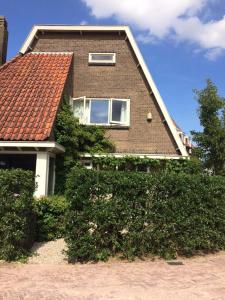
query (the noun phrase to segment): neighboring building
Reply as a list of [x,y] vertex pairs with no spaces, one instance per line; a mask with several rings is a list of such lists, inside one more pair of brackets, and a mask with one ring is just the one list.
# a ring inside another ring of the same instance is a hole
[[146,65],[130,30],[128,26],[69,26],[46,25],[34,27],[22,47],[18,56],[0,68],[0,164],[12,166],[23,166],[36,171],[38,187],[35,196],[42,196],[54,191],[54,156],[64,151],[63,147],[57,144],[54,140],[53,128],[55,119],[63,94],[69,95],[75,116],[79,118],[81,123],[105,126],[107,136],[115,143],[115,156],[132,155],[164,159],[176,159],[188,157],[186,145],[169,114]]
[[0,16],[0,66],[6,62],[7,47],[8,37],[7,23],[6,19],[2,16]]
[[189,137],[190,136],[187,136],[184,132],[177,124],[173,119],[173,122],[175,126],[179,136],[183,144],[186,148],[188,154],[191,155],[192,153],[193,145]]

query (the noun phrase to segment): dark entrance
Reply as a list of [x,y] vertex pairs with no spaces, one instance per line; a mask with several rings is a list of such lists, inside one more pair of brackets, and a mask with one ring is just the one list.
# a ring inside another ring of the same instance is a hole
[[0,154],[0,169],[4,169],[19,168],[27,170],[30,170],[35,172],[36,164],[36,155],[34,154]]

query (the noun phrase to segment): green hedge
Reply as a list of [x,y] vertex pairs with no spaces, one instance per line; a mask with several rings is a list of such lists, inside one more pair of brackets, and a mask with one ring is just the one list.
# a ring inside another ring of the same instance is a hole
[[12,170],[0,170],[0,259],[9,260],[17,260],[27,255],[31,246],[32,246],[35,234],[35,218],[33,196],[35,187],[34,178],[34,174],[31,172],[18,169]]
[[96,157],[92,157],[93,165],[95,169],[105,170],[109,170],[114,171],[112,170],[127,171],[138,171],[143,172],[150,171],[151,173],[156,172],[169,171],[167,172],[177,173],[198,174],[203,173],[203,169],[199,160],[195,158],[191,158],[190,160],[184,159],[173,160],[163,159],[154,159],[145,157],[143,158],[131,156],[126,156],[118,158],[117,157],[107,156]]
[[52,240],[63,237],[65,230],[65,215],[67,207],[67,202],[64,196],[52,196],[50,197],[45,197],[37,200],[35,204],[36,208],[37,220],[37,241],[45,241]]
[[66,239],[68,246],[68,257],[70,262],[104,260],[111,256],[118,255],[124,258],[132,259],[152,254],[167,258],[171,258],[180,255],[190,256],[202,252],[207,252],[225,249],[225,179],[221,177],[168,173],[169,172],[152,174],[125,172],[99,172],[82,169],[74,168],[68,178],[66,195],[69,202],[69,212],[67,216]]

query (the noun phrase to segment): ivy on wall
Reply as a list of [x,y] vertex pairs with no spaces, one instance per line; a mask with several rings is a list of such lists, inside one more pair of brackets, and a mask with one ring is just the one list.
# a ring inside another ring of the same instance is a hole
[[58,194],[64,194],[66,177],[69,172],[70,172],[71,168],[78,164],[79,158],[81,154],[86,153],[108,153],[114,151],[114,147],[112,143],[105,137],[105,133],[104,129],[98,126],[93,126],[81,125],[78,120],[74,117],[68,97],[65,96],[63,100],[56,119],[54,130],[55,140],[61,145],[65,147],[65,154],[57,155],[56,160],[56,179],[55,192]]

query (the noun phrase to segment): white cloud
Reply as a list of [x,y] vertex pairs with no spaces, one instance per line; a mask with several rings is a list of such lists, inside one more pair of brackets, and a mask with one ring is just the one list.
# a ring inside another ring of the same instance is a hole
[[219,55],[225,50],[225,16],[219,20],[209,20],[208,22],[204,22],[199,16],[201,12],[208,11],[208,4],[212,5],[218,0],[132,0],[81,0],[91,9],[91,14],[97,18],[104,18],[113,17],[122,24],[127,23],[134,26],[140,33],[138,36],[139,41],[146,43],[150,43],[167,38],[174,38],[178,41],[186,41],[198,44],[201,48],[206,49],[206,57],[210,59]]
[[152,35],[141,33],[139,34],[138,34],[136,38],[137,40],[138,41],[144,44],[150,44],[148,43],[155,44],[158,42],[158,41],[156,37]]
[[215,61],[218,57],[222,55],[224,50],[220,48],[213,48],[215,49],[211,49],[206,52],[205,55],[206,58],[211,61]]
[[80,25],[87,25],[88,23],[88,22],[84,20],[80,22]]

